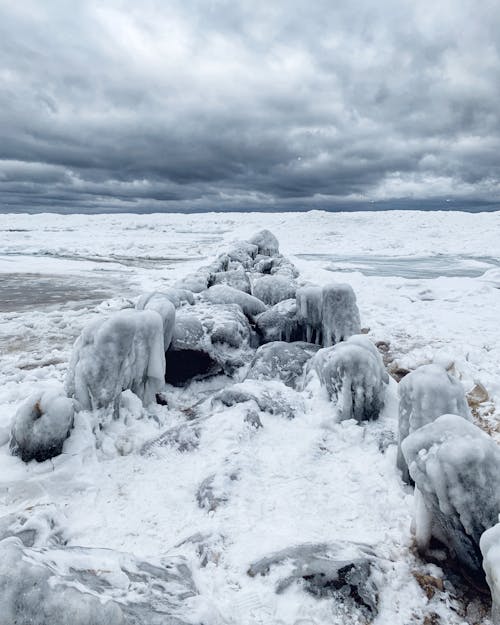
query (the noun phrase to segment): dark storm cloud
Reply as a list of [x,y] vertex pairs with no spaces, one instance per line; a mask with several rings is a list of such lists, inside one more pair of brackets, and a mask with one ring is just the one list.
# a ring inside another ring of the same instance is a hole
[[307,2],[214,1],[168,2],[28,2],[14,3],[0,0],[0,210],[216,210],[384,207],[462,207],[494,205],[499,193],[500,10],[494,2],[451,1]]

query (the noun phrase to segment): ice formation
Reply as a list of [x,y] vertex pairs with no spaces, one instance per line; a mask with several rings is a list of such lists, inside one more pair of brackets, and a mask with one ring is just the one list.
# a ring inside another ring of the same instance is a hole
[[340,420],[353,419],[360,421],[377,419],[384,405],[386,389],[389,381],[388,375],[384,368],[382,359],[376,348],[366,336],[356,335],[343,342],[331,347],[320,349],[314,358],[312,364],[317,373],[322,385],[325,387],[330,398],[336,405],[337,412]]
[[274,341],[284,341],[288,342],[302,340],[302,334],[297,317],[297,305],[295,299],[289,299],[280,302],[263,313],[257,316],[256,321],[256,327],[262,343]]
[[500,510],[500,449],[491,437],[461,416],[455,415],[444,415],[411,433],[402,443],[402,451],[416,486],[416,517],[415,522],[417,542],[421,551],[427,550],[432,536],[446,545],[470,578],[479,584],[484,579],[479,543],[482,533],[497,523]]
[[81,409],[90,410],[112,407],[113,413],[117,417],[121,392],[128,389],[137,395],[145,405],[152,403],[164,384],[165,371],[164,330],[161,316],[155,310],[123,310],[106,319],[94,322],[84,329],[74,346],[66,383],[68,395],[76,399]]
[[27,462],[31,460],[42,462],[62,453],[64,442],[68,437],[73,424],[74,412],[73,401],[66,396],[61,389],[49,389],[35,393],[19,406],[15,416],[11,431],[10,447],[12,454],[20,456],[23,461]]
[[317,286],[305,286],[297,289],[296,296],[298,315],[299,321],[303,329],[304,335],[304,340],[311,343],[322,344],[322,304],[323,292],[321,287]]
[[226,285],[221,284],[210,287],[207,291],[203,292],[202,297],[209,302],[216,304],[237,304],[242,310],[247,317],[251,318],[265,311],[267,307],[260,299],[249,294]]
[[403,474],[403,478],[406,482],[410,482],[408,469],[401,450],[401,443],[411,432],[431,422],[443,414],[456,414],[470,420],[470,413],[462,384],[439,365],[431,364],[421,366],[403,378],[398,387],[400,400],[399,407],[399,435],[397,465]]
[[258,253],[263,255],[270,256],[276,256],[279,252],[279,243],[275,235],[268,230],[263,229],[252,236],[249,240],[250,243],[258,247]]
[[224,284],[247,293],[251,293],[251,287],[249,277],[243,268],[239,268],[226,271],[217,272],[210,274],[208,281],[208,287],[219,284]]
[[490,589],[492,600],[492,620],[494,625],[500,625],[500,523],[498,523],[484,532],[480,539],[480,547],[483,558],[483,568],[486,576],[486,580]]
[[351,286],[347,284],[339,283],[324,286],[322,290],[322,345],[326,347],[333,345],[348,338],[352,335],[359,334],[360,330],[360,318],[355,295]]
[[263,344],[256,352],[246,376],[247,379],[267,380],[274,379],[280,380],[289,387],[295,387],[297,382],[302,376],[305,365],[317,350],[316,346],[309,344],[300,342],[296,343],[290,343],[279,341]]
[[162,317],[164,336],[164,350],[166,351],[170,345],[172,339],[175,323],[176,308],[169,295],[156,292],[141,295],[136,304],[136,310],[154,310]]
[[[202,614],[204,610],[187,564],[182,558],[163,559],[155,563],[140,560],[131,555],[107,549],[97,549],[78,547],[56,547],[40,549],[26,547],[19,538],[11,537],[0,541],[0,625],[26,624],[35,625],[131,625],[143,624],[154,625],[191,625],[204,622]],[[200,615],[200,619],[192,620],[195,613]]]
[[231,375],[251,358],[254,333],[240,307],[235,304],[214,304],[207,302],[200,302],[192,306],[178,310],[172,343],[166,354],[166,381],[172,384],[181,386],[194,379],[201,379],[221,372]]
[[296,293],[296,285],[287,277],[275,274],[276,275],[264,275],[253,282],[252,288],[252,292],[254,296],[266,304],[272,306],[282,301],[289,299],[294,298]]

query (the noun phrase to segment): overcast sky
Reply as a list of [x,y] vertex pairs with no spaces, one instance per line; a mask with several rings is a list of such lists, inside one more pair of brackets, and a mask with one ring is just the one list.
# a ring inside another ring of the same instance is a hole
[[267,1],[130,0],[126,1],[0,0],[0,210],[136,210],[349,209],[391,206],[457,208],[500,205],[500,2],[487,0]]

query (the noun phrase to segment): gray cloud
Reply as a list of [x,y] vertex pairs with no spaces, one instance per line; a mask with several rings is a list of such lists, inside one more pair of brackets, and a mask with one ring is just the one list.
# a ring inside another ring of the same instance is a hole
[[494,2],[410,0],[286,2],[237,1],[119,1],[70,3],[53,0],[16,3],[0,0],[0,210],[225,210],[382,207],[463,208],[496,206],[499,195],[500,117],[500,7]]

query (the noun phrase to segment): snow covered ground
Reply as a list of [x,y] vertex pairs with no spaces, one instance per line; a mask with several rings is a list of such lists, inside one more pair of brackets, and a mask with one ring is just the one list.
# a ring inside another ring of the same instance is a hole
[[[144,560],[172,554],[187,557],[200,594],[204,623],[313,625],[366,622],[366,615],[348,612],[337,602],[306,593],[300,584],[292,584],[280,595],[274,589],[284,570],[252,577],[246,574],[251,564],[273,552],[300,544],[349,540],[370,545],[384,563],[376,624],[487,623],[482,604],[465,598],[448,581],[430,597],[417,581],[424,574],[441,577],[440,570],[415,558],[410,528],[414,496],[396,471],[397,383],[392,380],[389,400],[381,420],[361,426],[351,421],[335,424],[331,405],[317,387],[309,386],[299,397],[300,408],[294,420],[263,412],[262,429],[245,423],[243,406],[216,407],[209,417],[203,400],[228,381],[219,379],[196,383],[188,390],[170,390],[169,407],[155,406],[152,420],[128,397],[129,423],[119,422],[102,436],[98,450],[82,422],[77,443],[54,461],[25,463],[9,454],[8,440],[11,421],[19,403],[41,386],[64,381],[73,342],[89,322],[131,305],[140,293],[164,288],[208,261],[234,239],[246,239],[261,228],[269,228],[280,240],[280,250],[300,269],[300,279],[324,285],[334,279],[350,283],[357,296],[362,325],[371,339],[387,343],[386,359],[392,373],[433,362],[448,366],[470,391],[479,382],[489,394],[479,398],[474,417],[497,438],[500,399],[498,316],[500,303],[500,213],[476,214],[437,212],[326,213],[314,212],[300,214],[106,215],[2,215],[0,223],[0,514],[55,507],[68,546],[109,548],[129,552]],[[150,441],[179,425],[188,445],[147,445]],[[201,507],[198,501],[202,483],[208,499],[213,502]]]

